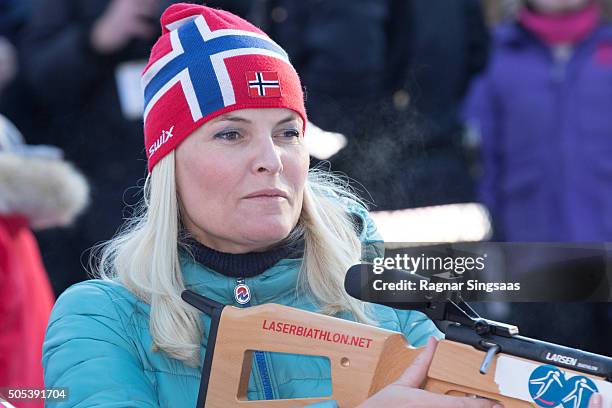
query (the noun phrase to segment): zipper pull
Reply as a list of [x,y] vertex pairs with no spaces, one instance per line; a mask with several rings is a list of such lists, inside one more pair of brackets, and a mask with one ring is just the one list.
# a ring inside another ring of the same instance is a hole
[[251,297],[250,288],[246,285],[244,276],[236,279],[236,285],[234,289],[234,294],[236,302],[241,305],[247,305],[250,301]]

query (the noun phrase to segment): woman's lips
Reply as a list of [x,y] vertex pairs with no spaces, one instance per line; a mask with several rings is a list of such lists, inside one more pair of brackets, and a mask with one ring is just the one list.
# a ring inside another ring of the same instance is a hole
[[247,199],[255,201],[270,202],[277,202],[286,201],[286,198],[279,196],[268,196],[262,195],[264,196],[260,196],[248,197]]
[[288,200],[288,195],[285,191],[278,189],[262,189],[264,190],[259,190],[251,193],[244,197],[244,198],[248,199],[252,199],[265,201],[276,200],[274,201]]

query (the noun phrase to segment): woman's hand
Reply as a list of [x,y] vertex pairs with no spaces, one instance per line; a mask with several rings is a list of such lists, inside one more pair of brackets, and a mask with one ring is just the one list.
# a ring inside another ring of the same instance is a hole
[[[387,386],[362,403],[357,408],[391,407],[432,408],[502,408],[502,405],[495,401],[491,401],[486,399],[462,397],[455,397],[437,394],[420,389],[425,379],[438,342],[432,337],[428,341],[423,351],[406,370],[397,381]],[[595,406],[590,408],[601,408]]]

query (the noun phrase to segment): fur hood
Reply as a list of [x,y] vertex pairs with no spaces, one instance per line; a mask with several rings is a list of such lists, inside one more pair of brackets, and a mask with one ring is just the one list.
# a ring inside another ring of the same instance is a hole
[[32,228],[38,229],[69,225],[88,204],[89,196],[89,188],[84,176],[69,163],[62,159],[51,159],[17,154],[5,151],[0,151],[0,215],[23,215],[29,220]]

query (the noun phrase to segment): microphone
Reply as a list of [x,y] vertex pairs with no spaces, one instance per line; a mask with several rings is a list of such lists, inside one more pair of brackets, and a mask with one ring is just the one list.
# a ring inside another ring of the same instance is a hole
[[397,269],[386,268],[380,273],[375,273],[373,264],[362,263],[351,266],[346,273],[344,285],[346,292],[351,296],[362,301],[379,304],[398,309],[417,309],[425,307],[435,298],[426,287],[430,279],[417,274]]

